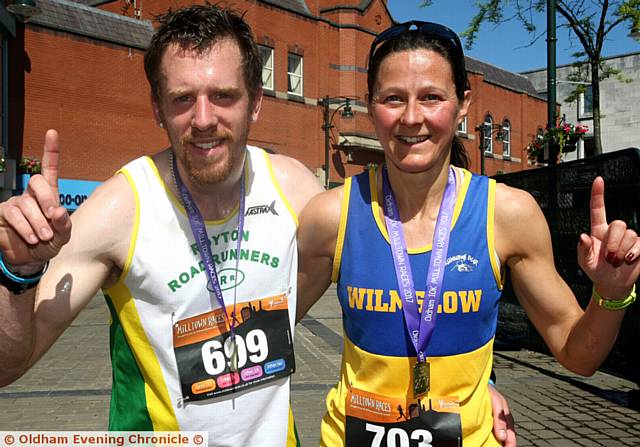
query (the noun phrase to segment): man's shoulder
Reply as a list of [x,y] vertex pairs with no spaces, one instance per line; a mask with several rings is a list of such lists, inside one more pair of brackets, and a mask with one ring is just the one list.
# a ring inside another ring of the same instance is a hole
[[[120,272],[127,258],[136,212],[135,197],[130,185],[122,174],[116,174],[99,186],[77,210],[71,216],[73,228],[70,241],[61,251],[57,258],[62,264],[71,263],[84,271],[88,266],[103,265],[111,272]],[[117,270],[110,271],[115,266]]]
[[264,152],[270,161],[275,171],[290,170],[290,169],[296,171],[296,175],[308,176],[315,178],[311,172],[303,163],[292,157],[282,154]]
[[[135,209],[135,198],[134,193],[124,174],[118,172],[99,186],[96,189],[80,207],[76,210],[72,216],[74,223],[74,229],[79,225],[89,225],[98,229],[104,226],[110,227],[114,224],[119,222],[118,227],[122,227],[123,218],[134,215]],[[109,233],[114,233],[113,229]]]
[[301,162],[291,157],[279,154],[266,154],[273,168],[273,174],[284,194],[290,201],[297,215],[312,197],[323,191],[322,185],[316,176]]

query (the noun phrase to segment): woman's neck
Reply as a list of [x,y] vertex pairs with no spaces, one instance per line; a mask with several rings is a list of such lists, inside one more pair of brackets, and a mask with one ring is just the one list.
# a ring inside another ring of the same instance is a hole
[[398,209],[401,221],[406,222],[414,220],[426,220],[435,221],[437,216],[447,183],[449,164],[444,162],[439,168],[416,173],[411,173],[402,171],[392,164],[387,164],[388,177]]

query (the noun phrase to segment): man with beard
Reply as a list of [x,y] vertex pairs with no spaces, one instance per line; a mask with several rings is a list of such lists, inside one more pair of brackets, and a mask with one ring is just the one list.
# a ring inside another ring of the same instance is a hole
[[[5,284],[9,290],[22,296],[3,296],[1,312],[7,322],[0,348],[4,361],[0,381],[4,385],[18,378],[47,351],[80,311],[102,287],[112,316],[111,334],[113,383],[109,430],[207,430],[212,445],[296,445],[289,405],[289,378],[293,365],[292,337],[295,314],[297,255],[295,237],[298,214],[309,199],[322,188],[308,169],[295,160],[246,146],[250,124],[257,119],[262,101],[260,57],[250,29],[239,14],[215,7],[194,5],[163,16],[145,56],[145,70],[151,87],[153,108],[158,125],[166,130],[172,148],[131,162],[101,186],[71,218],[57,201],[58,136],[54,131],[46,132],[42,176],[33,176],[26,193],[1,205],[0,247],[4,263],[15,281]],[[248,209],[265,204],[278,212],[245,215]],[[42,274],[47,259],[51,261],[46,274]]]
[[0,386],[13,382],[40,359],[101,287],[112,315],[111,346],[113,381],[109,430],[208,431],[210,445],[271,446],[297,445],[289,403],[289,377],[293,369],[293,328],[296,314],[297,216],[310,198],[321,190],[319,183],[301,163],[285,156],[271,155],[246,143],[250,126],[258,117],[262,100],[260,56],[248,24],[235,12],[208,5],[182,8],[159,18],[160,25],[145,56],[145,70],[151,87],[153,110],[159,126],[165,129],[172,147],[153,155],[132,161],[105,183],[70,217],[58,201],[58,135],[49,130],[44,138],[43,175],[33,176],[25,193],[0,205],[0,316],[4,334],[0,339]]

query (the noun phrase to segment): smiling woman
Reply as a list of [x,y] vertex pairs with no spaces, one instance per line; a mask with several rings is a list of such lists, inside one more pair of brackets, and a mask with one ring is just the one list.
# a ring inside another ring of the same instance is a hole
[[[515,445],[515,432],[501,433],[499,416],[492,424],[493,391],[489,384],[499,301],[508,267],[516,292],[530,318],[560,362],[573,371],[590,376],[608,354],[621,320],[621,313],[595,300],[584,313],[566,284],[555,269],[546,222],[539,207],[529,194],[467,171],[467,156],[455,133],[467,112],[471,96],[460,40],[450,29],[435,23],[413,21],[392,26],[374,39],[369,56],[368,83],[369,112],[385,156],[385,165],[348,179],[344,185],[316,196],[301,214],[298,238],[300,261],[298,317],[304,314],[334,280],[343,312],[345,340],[340,381],[329,393],[320,444],[324,446],[376,446],[395,443],[425,442],[442,445],[471,445],[476,446]],[[640,269],[635,250],[640,249],[640,238],[621,221],[605,222],[602,179],[595,179],[592,191],[591,235],[581,235],[580,265],[592,280],[599,295],[619,301],[619,308],[625,307]],[[500,409],[493,408],[493,415],[503,414]]]
[[469,104],[469,92],[463,93],[463,100],[459,101],[452,83],[452,70],[446,59],[434,51],[422,50],[397,52],[387,57],[378,70],[371,98],[370,108],[379,141],[386,151],[388,169],[400,168],[412,172],[420,172],[426,170],[437,160],[449,157],[451,143],[455,135],[458,125],[466,115]]

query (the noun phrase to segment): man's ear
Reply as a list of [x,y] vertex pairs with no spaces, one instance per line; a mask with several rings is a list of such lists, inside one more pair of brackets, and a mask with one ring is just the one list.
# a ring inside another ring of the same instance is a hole
[[263,96],[263,90],[261,86],[256,92],[253,101],[251,108],[251,112],[250,121],[252,122],[256,122],[258,118],[260,113]]
[[154,118],[158,126],[162,128],[164,127],[164,122],[163,115],[157,100],[154,94],[152,92],[150,95],[150,99],[154,116]]

